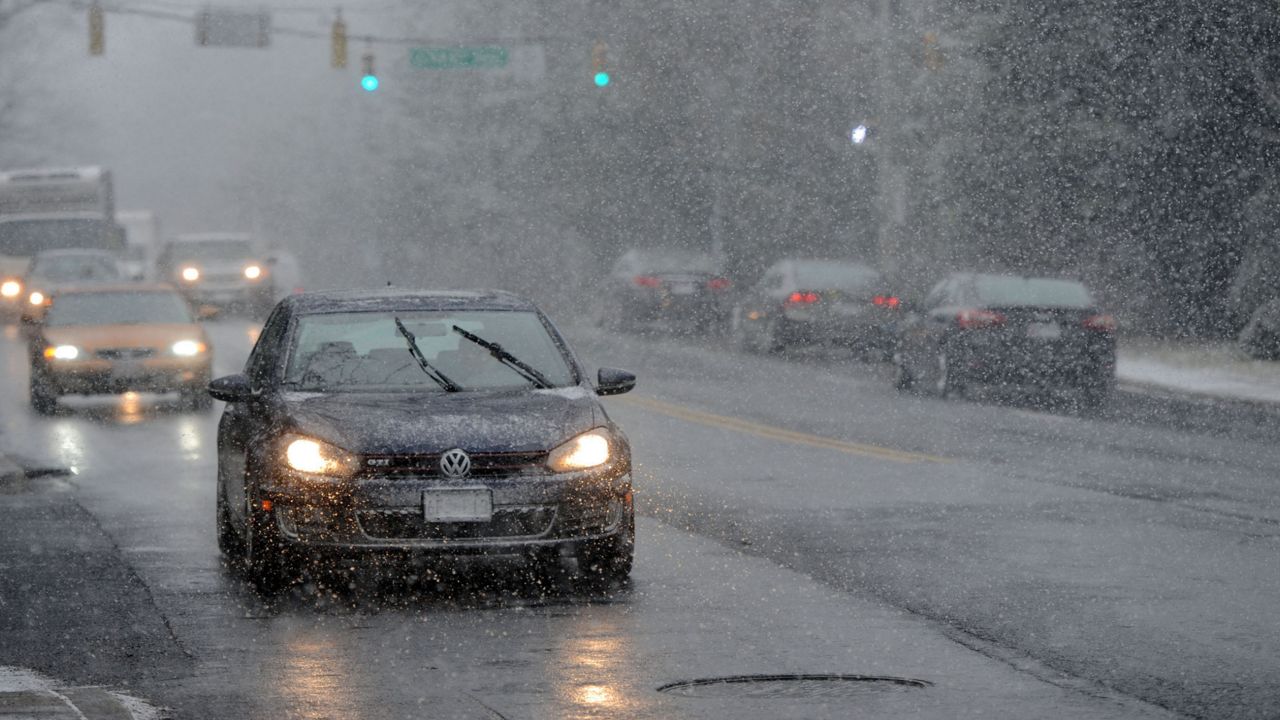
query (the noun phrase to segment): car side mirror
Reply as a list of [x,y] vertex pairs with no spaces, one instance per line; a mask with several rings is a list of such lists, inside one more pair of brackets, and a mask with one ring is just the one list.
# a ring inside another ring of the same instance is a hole
[[217,306],[211,305],[200,305],[197,309],[196,314],[198,319],[202,321],[214,319],[218,317],[221,311]]
[[596,393],[601,396],[625,394],[634,388],[637,379],[634,374],[624,370],[611,368],[600,368],[598,371]]
[[248,376],[242,373],[222,377],[212,380],[207,387],[207,391],[214,399],[226,402],[241,402],[252,398],[255,394]]

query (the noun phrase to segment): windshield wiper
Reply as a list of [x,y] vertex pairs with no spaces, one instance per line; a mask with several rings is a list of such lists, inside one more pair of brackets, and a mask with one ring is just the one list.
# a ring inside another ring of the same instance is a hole
[[516,357],[504,349],[501,345],[484,339],[455,325],[451,329],[468,340],[488,350],[491,355],[500,362],[511,369],[538,388],[549,389],[553,387],[552,383],[539,371]]
[[424,373],[448,392],[460,392],[462,388],[441,371],[430,364],[417,346],[415,335],[407,329],[398,317],[393,317],[397,330],[406,340],[410,353]]

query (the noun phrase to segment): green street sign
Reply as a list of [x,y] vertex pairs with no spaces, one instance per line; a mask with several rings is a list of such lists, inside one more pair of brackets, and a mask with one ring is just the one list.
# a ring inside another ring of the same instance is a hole
[[410,62],[413,67],[436,70],[459,69],[493,69],[505,67],[508,61],[508,50],[503,47],[491,46],[483,47],[428,47],[411,49]]

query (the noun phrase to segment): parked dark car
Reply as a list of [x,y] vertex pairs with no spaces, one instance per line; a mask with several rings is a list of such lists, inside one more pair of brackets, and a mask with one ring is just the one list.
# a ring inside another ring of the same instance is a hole
[[728,316],[730,282],[724,275],[721,263],[710,254],[675,248],[632,249],[618,258],[604,284],[600,321],[617,329],[630,330],[642,325],[662,321],[677,329],[711,330],[723,326]]
[[468,556],[518,556],[540,573],[560,566],[562,552],[575,557],[579,573],[599,580],[622,581],[631,570],[634,538],[630,448],[626,437],[607,415],[597,396],[629,392],[636,378],[623,370],[601,369],[593,386],[555,327],[532,303],[513,295],[492,291],[438,293],[384,290],[371,292],[300,293],[283,299],[269,316],[243,373],[212,381],[210,395],[227,403],[218,431],[217,530],[221,552],[239,560],[260,588],[279,586],[316,561],[374,555],[422,560]]
[[755,352],[774,352],[801,345],[818,344],[842,345],[885,353],[891,352],[896,335],[894,328],[900,316],[900,299],[888,290],[880,273],[870,266],[857,262],[809,259],[786,259],[774,263],[753,287],[742,294],[733,314],[733,327],[739,346]]
[[905,318],[895,359],[898,388],[930,390],[944,396],[962,392],[971,384],[995,385],[1027,392],[1040,393],[1066,389],[1074,391],[1087,406],[1103,404],[1114,387],[1115,349],[1115,320],[1099,308],[1081,282],[1063,279],[982,274],[956,273],[936,284],[922,304]]

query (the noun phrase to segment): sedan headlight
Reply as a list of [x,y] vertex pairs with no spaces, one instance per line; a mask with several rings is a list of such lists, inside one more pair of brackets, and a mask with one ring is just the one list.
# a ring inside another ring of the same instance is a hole
[[15,280],[7,280],[0,284],[0,296],[7,298],[15,298],[21,293],[22,287],[21,283]]
[[609,462],[612,456],[611,438],[604,429],[595,429],[579,435],[551,451],[548,457],[547,464],[550,469],[556,472],[565,472],[599,467]]
[[80,355],[80,351],[78,347],[71,345],[58,345],[56,346],[49,346],[44,349],[43,354],[46,359],[63,360],[76,360]]
[[244,277],[251,280],[255,280],[260,278],[262,274],[262,268],[255,264],[245,267],[243,271]]
[[188,282],[194,282],[200,279],[201,274],[198,268],[192,266],[188,266],[181,269],[180,275],[182,279]]
[[329,443],[305,437],[294,437],[287,440],[285,447],[285,459],[289,467],[303,473],[343,477],[349,477],[355,473],[357,466],[356,458],[351,454]]
[[34,291],[29,294],[28,299],[29,303],[33,306],[39,306],[43,304],[45,300],[45,295],[39,291]]
[[174,343],[171,348],[172,353],[177,356],[186,357],[192,357],[204,353],[206,349],[205,343],[193,340],[181,340]]

